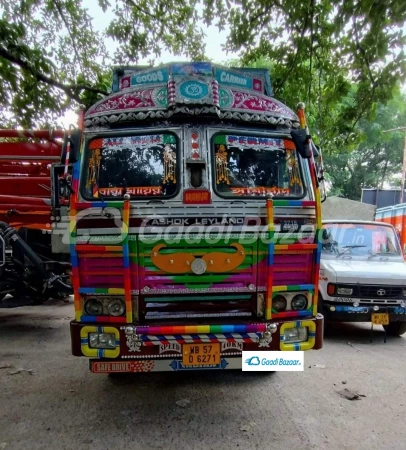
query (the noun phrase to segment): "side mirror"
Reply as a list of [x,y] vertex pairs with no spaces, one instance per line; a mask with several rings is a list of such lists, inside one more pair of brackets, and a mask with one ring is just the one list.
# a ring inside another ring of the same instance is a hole
[[[69,158],[69,163],[73,163],[77,161],[80,149],[82,138],[82,131],[75,128],[71,130],[70,135],[65,138],[63,144],[61,161],[64,165],[67,157]],[[69,156],[67,152],[68,146],[68,142],[70,145]]]
[[70,138],[71,146],[69,162],[71,163],[75,163],[78,159],[78,155],[79,155],[82,138],[82,131],[78,129],[73,129],[75,130],[72,130]]
[[[60,210],[61,206],[65,206],[69,204],[69,198],[73,191],[72,190],[69,177],[65,178],[64,175],[65,166],[60,164],[56,164],[51,166],[51,203],[53,215],[58,216],[60,215]],[[72,165],[69,165],[70,172],[72,169]]]
[[312,152],[310,146],[310,137],[305,130],[301,129],[296,129],[298,130],[292,130],[291,132],[291,136],[294,143],[298,152],[302,158],[307,159],[311,158],[312,154]]

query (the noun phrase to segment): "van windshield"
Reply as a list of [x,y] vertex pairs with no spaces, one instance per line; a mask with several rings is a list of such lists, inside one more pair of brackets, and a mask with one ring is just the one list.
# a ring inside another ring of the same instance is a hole
[[398,242],[395,234],[392,228],[387,226],[382,225],[349,223],[331,223],[323,225],[322,246],[323,253],[332,253],[338,255],[346,254],[358,256],[391,255],[399,255],[401,254]]

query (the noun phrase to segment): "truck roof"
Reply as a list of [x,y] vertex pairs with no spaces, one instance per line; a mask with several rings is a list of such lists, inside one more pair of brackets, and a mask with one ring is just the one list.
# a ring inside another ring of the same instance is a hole
[[260,69],[223,67],[207,62],[191,62],[189,63],[175,63],[154,67],[127,66],[114,69],[112,93],[89,108],[85,115],[85,128],[90,129],[101,126],[106,127],[114,126],[127,122],[167,120],[177,116],[188,117],[199,116],[211,119],[236,121],[288,129],[300,128],[299,117],[284,104],[272,97],[272,88],[268,69]]

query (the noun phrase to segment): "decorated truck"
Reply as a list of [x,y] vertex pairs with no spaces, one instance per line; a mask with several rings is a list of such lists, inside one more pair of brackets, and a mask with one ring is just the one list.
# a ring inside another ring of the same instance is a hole
[[71,255],[75,316],[70,328],[73,355],[89,358],[91,372],[98,373],[233,369],[242,368],[242,350],[308,350],[322,348],[323,318],[317,311],[321,227],[319,173],[314,156],[315,147],[308,132],[302,104],[297,114],[273,98],[268,70],[262,69],[223,68],[205,62],[171,64],[157,68],[126,67],[115,69],[111,94],[88,109],[81,120],[82,140],[79,152],[71,152],[64,163],[74,170],[66,176],[72,191],[69,210],[69,243]]

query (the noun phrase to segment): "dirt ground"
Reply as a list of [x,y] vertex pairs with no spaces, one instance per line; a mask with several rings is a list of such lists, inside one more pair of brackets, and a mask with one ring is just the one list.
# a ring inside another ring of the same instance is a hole
[[[42,306],[0,310],[0,450],[27,449],[133,449],[137,450],[170,449],[311,449],[404,450],[406,446],[405,410],[406,404],[406,338],[391,338],[384,344],[382,330],[375,331],[373,344],[369,343],[369,324],[338,324],[326,335],[324,350],[305,352],[305,372],[251,373],[235,371],[122,375],[119,379],[89,373],[87,359],[70,356],[69,324],[74,306],[58,300]],[[349,400],[338,393],[344,389],[362,395],[356,400]]]

